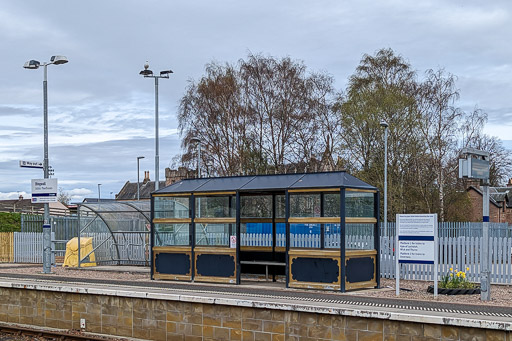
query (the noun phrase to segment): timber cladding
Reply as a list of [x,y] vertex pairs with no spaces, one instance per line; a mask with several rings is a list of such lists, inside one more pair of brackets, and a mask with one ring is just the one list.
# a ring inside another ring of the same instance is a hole
[[496,330],[421,323],[394,321],[396,320],[347,316],[273,308],[265,309],[258,308],[187,302],[171,300],[59,292],[18,288],[0,288],[0,322],[25,324],[46,327],[68,329],[80,329],[80,319],[86,319],[86,331],[117,336],[156,340],[316,340],[416,340],[420,341],[451,340],[498,340],[511,341],[512,332]]

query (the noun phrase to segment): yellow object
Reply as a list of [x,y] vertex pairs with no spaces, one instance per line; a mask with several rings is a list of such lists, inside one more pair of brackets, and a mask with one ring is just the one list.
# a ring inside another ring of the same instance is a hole
[[[80,248],[81,262],[80,266],[96,266],[95,257],[93,250],[92,237],[81,237],[80,240]],[[74,237],[66,243],[66,251],[65,258],[63,263],[63,267],[78,267],[78,238]]]

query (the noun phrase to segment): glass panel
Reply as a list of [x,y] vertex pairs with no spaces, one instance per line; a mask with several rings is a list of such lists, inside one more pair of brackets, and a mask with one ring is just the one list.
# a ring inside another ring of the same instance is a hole
[[240,196],[241,204],[241,218],[272,218],[272,196]]
[[374,245],[374,232],[375,224],[346,224],[346,234],[345,238],[346,240],[345,245],[346,249],[359,249],[370,250],[375,249]]
[[276,195],[276,218],[285,218],[285,195]]
[[327,248],[338,248],[339,250],[340,244],[340,224],[334,224],[328,223],[330,224],[325,224],[324,243],[324,247]]
[[272,247],[272,223],[241,223],[241,246],[265,246]]
[[154,218],[189,218],[189,197],[154,197]]
[[213,246],[230,246],[230,235],[236,235],[236,224],[202,223],[196,223],[196,245]]
[[196,197],[195,199],[196,217],[204,218],[221,217],[235,217],[235,200],[233,196],[217,196],[215,197]]
[[320,217],[320,194],[290,194],[290,217]]
[[290,247],[318,248],[320,247],[320,230],[321,224],[290,224]]
[[358,192],[346,191],[345,201],[346,207],[346,217],[374,217],[374,193],[366,192]]
[[285,247],[286,245],[286,224],[284,223],[276,223],[276,246],[279,247]]
[[186,245],[190,245],[189,230],[189,224],[188,223],[184,224],[154,224],[155,237],[154,241],[156,246],[167,246]]
[[340,193],[325,193],[324,196],[324,216],[327,217],[340,217]]

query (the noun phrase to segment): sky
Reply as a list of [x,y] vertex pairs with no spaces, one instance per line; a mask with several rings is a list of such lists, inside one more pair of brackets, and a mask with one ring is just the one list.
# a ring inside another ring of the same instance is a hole
[[508,0],[483,1],[465,0],[412,1],[408,0],[258,1],[162,1],[100,0],[78,1],[0,0],[0,34],[2,70],[0,89],[0,199],[30,198],[32,179],[43,178],[42,170],[19,167],[19,160],[43,162],[43,69],[27,70],[22,67],[27,60],[49,61],[51,55],[64,55],[70,60],[68,64],[48,66],[49,160],[60,187],[77,203],[85,197],[98,197],[98,183],[102,198],[114,198],[126,181],[137,182],[137,156],[145,156],[140,162],[140,178],[147,169],[153,181],[155,172],[155,132],[154,81],[138,75],[147,59],[153,72],[172,69],[175,73],[159,82],[160,181],[164,179],[165,168],[171,166],[173,157],[181,152],[177,116],[179,102],[191,80],[198,80],[204,73],[206,64],[213,61],[234,63],[250,53],[292,58],[304,62],[309,70],[326,72],[334,76],[336,89],[343,90],[364,54],[373,54],[381,48],[390,48],[407,60],[420,76],[427,69],[443,68],[456,76],[461,95],[458,105],[464,110],[482,109],[490,117],[484,132],[502,139],[511,148],[512,106],[510,99],[512,92],[512,2]]

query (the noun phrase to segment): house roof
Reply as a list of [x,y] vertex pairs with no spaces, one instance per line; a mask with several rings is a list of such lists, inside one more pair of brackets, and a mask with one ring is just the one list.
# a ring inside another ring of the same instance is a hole
[[238,176],[213,178],[185,179],[154,192],[160,194],[171,193],[206,192],[233,191],[247,192],[270,191],[282,191],[290,189],[303,189],[312,188],[316,189],[329,188],[355,188],[377,190],[377,188],[368,184],[357,178],[343,171],[337,172],[326,172],[316,173],[294,174],[261,175],[247,176]]
[[[19,212],[28,213],[41,214],[44,209],[44,203],[32,203],[30,199],[16,199],[12,200],[0,200],[0,212]],[[66,206],[59,202],[49,202],[50,215],[64,215],[69,214],[69,210]]]
[[[127,181],[123,187],[116,196],[116,200],[137,200],[137,182],[134,183]],[[140,193],[139,195],[140,199],[150,199],[150,195],[155,189],[155,181],[148,181],[145,183],[141,182],[139,183],[140,187]],[[165,187],[165,181],[159,181],[160,188]]]
[[[496,193],[489,193],[489,199],[490,203],[491,203],[497,207],[501,208],[502,206],[495,198],[494,196],[499,195]],[[472,189],[473,190],[479,194],[483,196],[483,192],[478,188],[474,186],[470,186],[466,189],[468,190]]]

